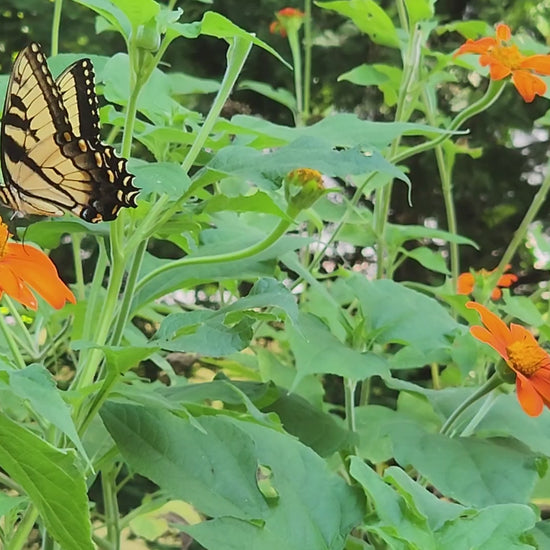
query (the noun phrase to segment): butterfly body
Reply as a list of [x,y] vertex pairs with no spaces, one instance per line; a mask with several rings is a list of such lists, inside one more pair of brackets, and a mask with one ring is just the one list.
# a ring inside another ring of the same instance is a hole
[[67,210],[90,222],[109,221],[115,219],[122,207],[135,207],[139,190],[132,185],[133,175],[126,170],[126,159],[117,156],[112,147],[101,143],[99,133],[99,119],[94,84],[93,65],[89,59],[82,59],[70,66],[54,82],[39,44],[33,43],[21,51],[14,64],[8,87],[2,120],[0,161],[5,185],[0,187],[0,199],[13,209],[26,214],[60,216]]

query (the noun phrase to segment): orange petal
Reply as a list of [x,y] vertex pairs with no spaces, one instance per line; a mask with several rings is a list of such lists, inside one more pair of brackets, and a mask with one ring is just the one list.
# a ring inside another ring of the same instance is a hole
[[523,410],[531,417],[539,416],[542,412],[544,405],[543,399],[536,390],[534,386],[529,379],[520,373],[517,373],[516,382],[516,389],[519,402]]
[[496,315],[489,310],[484,305],[471,301],[466,304],[467,308],[476,310],[480,314],[482,322],[491,334],[493,335],[496,345],[491,344],[499,353],[503,358],[507,359],[507,355],[505,351],[506,346],[512,342],[513,342],[510,331],[504,322]]
[[490,47],[496,46],[496,40],[492,37],[486,37],[475,41],[468,39],[466,43],[461,46],[453,55],[453,57],[467,53],[480,54],[486,53]]
[[497,25],[496,30],[496,34],[498,39],[503,41],[507,41],[511,39],[511,31],[508,25],[502,23]]
[[515,274],[505,274],[500,277],[500,278],[497,284],[501,287],[510,287],[513,283],[517,282],[518,278]]
[[529,103],[533,101],[536,95],[543,95],[546,91],[546,85],[542,79],[526,70],[515,70],[513,73],[512,80],[516,88],[524,100]]
[[535,55],[525,58],[521,63],[521,69],[529,69],[543,75],[550,75],[550,55]]
[[17,301],[29,308],[29,309],[36,310],[38,306],[36,299],[25,284],[11,268],[7,264],[0,263],[0,284],[1,290]]
[[52,307],[59,309],[63,307],[66,301],[76,304],[76,299],[70,290],[59,277],[55,266],[48,256],[41,251],[31,246],[14,243],[8,243],[6,250],[6,255],[2,258],[0,263],[9,266],[12,271],[23,281],[45,299]]
[[470,327],[470,332],[476,339],[489,345],[495,349],[504,360],[508,361],[508,355],[506,350],[506,346],[500,341],[494,337],[492,333],[483,327],[477,326]]
[[550,373],[549,369],[543,367],[534,373],[529,379],[529,380],[542,398],[546,406],[550,406]]
[[457,281],[457,293],[463,295],[467,295],[472,292],[474,287],[475,281],[473,274],[469,272],[459,274]]
[[512,70],[506,65],[497,60],[493,57],[489,56],[482,56],[480,59],[480,64],[483,66],[489,65],[490,78],[493,80],[501,80],[511,74]]
[[500,299],[502,295],[502,291],[498,288],[494,288],[491,294],[491,299],[496,301]]

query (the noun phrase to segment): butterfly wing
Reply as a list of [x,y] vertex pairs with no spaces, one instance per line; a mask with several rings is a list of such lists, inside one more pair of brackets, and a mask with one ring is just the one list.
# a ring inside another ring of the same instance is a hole
[[[59,83],[54,82],[39,44],[32,43],[16,58],[8,86],[0,136],[2,151],[0,161],[4,178],[4,186],[0,187],[0,199],[14,209],[24,213],[57,216],[68,210],[88,221],[94,222],[114,220],[122,206],[134,206],[138,190],[132,186],[132,175],[127,172],[125,159],[118,159],[111,148],[100,143],[97,105],[93,88],[93,71],[90,60],[83,60],[68,68],[59,79]],[[90,101],[82,99],[91,96]]]

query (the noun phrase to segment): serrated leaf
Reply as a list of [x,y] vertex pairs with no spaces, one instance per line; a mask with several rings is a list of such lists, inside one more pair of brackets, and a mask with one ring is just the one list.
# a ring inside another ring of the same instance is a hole
[[91,535],[91,526],[88,509],[87,489],[83,474],[75,466],[73,453],[65,453],[55,448],[37,436],[23,428],[3,415],[0,415],[0,465],[7,474],[23,488],[39,512],[49,533],[64,550],[94,550]]

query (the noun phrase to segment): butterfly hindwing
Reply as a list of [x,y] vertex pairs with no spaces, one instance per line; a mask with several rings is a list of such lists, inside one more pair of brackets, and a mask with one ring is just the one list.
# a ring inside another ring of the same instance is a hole
[[126,160],[116,156],[112,147],[101,144],[99,136],[99,120],[94,85],[93,67],[90,60],[84,59],[72,65],[54,82],[38,43],[32,43],[20,53],[15,62],[9,83],[2,121],[1,140],[2,148],[1,163],[5,186],[0,187],[0,198],[12,208],[24,213],[57,216],[68,210],[88,221],[94,222],[114,220],[122,206],[136,206],[135,199],[138,191],[132,184],[133,177],[126,169]]

